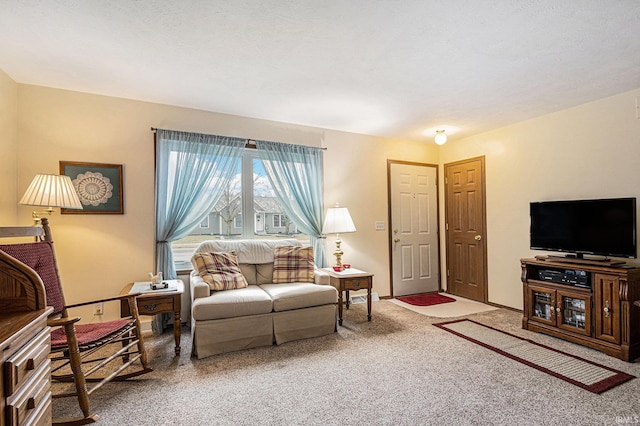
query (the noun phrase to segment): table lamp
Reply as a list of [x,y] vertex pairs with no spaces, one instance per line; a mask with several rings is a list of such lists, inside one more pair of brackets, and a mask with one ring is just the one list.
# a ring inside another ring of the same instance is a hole
[[336,256],[336,265],[341,271],[343,268],[341,260],[343,253],[341,249],[341,242],[339,234],[346,233],[355,232],[356,229],[348,210],[346,207],[340,207],[337,203],[336,206],[328,209],[325,219],[322,231],[323,234],[336,234],[336,248],[333,254]]
[[34,178],[18,204],[25,205],[48,207],[43,211],[33,211],[32,215],[35,225],[41,220],[39,215],[44,213],[51,214],[54,207],[58,208],[81,209],[83,208],[77,193],[69,176],[48,174],[38,174]]

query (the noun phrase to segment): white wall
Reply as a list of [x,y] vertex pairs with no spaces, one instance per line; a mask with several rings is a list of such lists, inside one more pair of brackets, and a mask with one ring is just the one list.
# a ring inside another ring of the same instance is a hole
[[[0,154],[0,184],[9,191],[0,198],[2,225],[31,224],[29,207],[15,207],[19,197],[36,173],[57,173],[59,160],[124,164],[125,215],[55,215],[51,218],[68,303],[116,293],[129,281],[144,279],[153,266],[154,237],[153,212],[153,135],[149,127],[157,127],[327,147],[325,154],[325,207],[338,202],[350,209],[358,230],[343,236],[344,259],[355,267],[375,273],[374,290],[382,296],[389,295],[389,257],[386,231],[374,231],[374,222],[388,219],[386,163],[388,159],[440,164],[440,174],[445,163],[482,155],[486,157],[488,273],[489,302],[517,308],[522,308],[519,258],[534,255],[528,248],[528,203],[533,200],[569,198],[591,198],[640,195],[640,121],[636,117],[636,97],[640,95],[640,89],[457,141],[452,140],[439,149],[431,141],[422,143],[388,139],[122,99],[27,85],[16,85],[6,74],[0,73],[0,108],[9,112],[0,116]],[[327,249],[330,257],[336,240],[328,237]],[[17,166],[5,158],[17,158]],[[442,196],[439,210],[445,209]]]
[[2,190],[0,192],[0,226],[8,226],[14,224],[17,218],[17,178],[17,162],[18,136],[17,132],[18,114],[18,86],[7,74],[0,70],[0,181]]
[[[143,102],[27,85],[18,85],[18,133],[19,137],[17,181],[20,195],[36,173],[58,173],[60,161],[72,161],[123,164],[125,215],[54,215],[51,220],[61,272],[68,303],[117,294],[126,283],[137,280],[144,280],[153,267],[154,254],[154,168],[153,134],[149,127],[155,127],[327,147],[325,154],[325,200],[328,207],[337,201],[349,207],[359,231],[344,237],[345,260],[362,269],[370,270],[376,274],[374,288],[382,297],[389,294],[388,255],[386,233],[372,230],[374,221],[387,219],[386,159],[437,162],[438,152],[434,145],[373,137]],[[30,224],[30,207],[20,207],[17,223]],[[117,315],[117,309],[106,307],[106,315]],[[334,240],[328,240],[328,252],[332,253]],[[17,203],[17,194],[13,194],[13,204]],[[10,175],[6,180],[17,180]],[[90,319],[90,314],[80,314]]]
[[[332,131],[325,131],[325,145],[328,149],[324,155],[325,177],[325,208],[332,207],[337,203],[348,208],[357,230],[355,233],[341,234],[343,257],[343,262],[350,263],[352,267],[374,273],[373,290],[382,297],[390,295],[390,274],[388,242],[387,173],[387,159],[438,164],[438,148],[434,143],[412,142],[403,142],[396,140]],[[335,236],[327,236],[327,251],[329,260],[334,263]],[[386,223],[385,230],[375,230],[374,225],[377,220]]]
[[482,155],[486,157],[487,241],[488,257],[488,296],[490,302],[521,309],[522,305],[519,259],[542,253],[529,251],[529,202],[543,200],[624,197],[640,197],[640,120],[636,115],[636,97],[640,96],[640,88],[633,91],[593,102],[446,144],[441,149],[441,164]]

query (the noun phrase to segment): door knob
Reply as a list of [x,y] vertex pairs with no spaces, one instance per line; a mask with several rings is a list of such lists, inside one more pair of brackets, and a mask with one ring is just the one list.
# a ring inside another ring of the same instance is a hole
[[396,243],[400,241],[400,239],[398,238],[394,238],[394,242]]
[[482,237],[481,235],[476,235],[474,238],[479,241],[483,238]]

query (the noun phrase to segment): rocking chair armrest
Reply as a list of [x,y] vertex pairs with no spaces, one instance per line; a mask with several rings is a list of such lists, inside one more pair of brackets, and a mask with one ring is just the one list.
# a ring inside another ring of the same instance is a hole
[[46,324],[50,327],[58,327],[63,326],[77,322],[82,318],[79,317],[67,317],[63,318],[48,319]]
[[132,293],[130,294],[120,295],[118,296],[107,298],[90,301],[78,303],[66,306],[67,309],[73,308],[100,303],[119,300],[124,300],[134,298],[141,293]]

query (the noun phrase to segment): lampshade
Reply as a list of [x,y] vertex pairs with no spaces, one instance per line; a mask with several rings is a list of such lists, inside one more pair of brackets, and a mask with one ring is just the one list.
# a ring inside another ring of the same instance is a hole
[[445,132],[445,130],[438,130],[436,131],[435,140],[436,144],[441,145],[445,144],[447,140],[447,136]]
[[325,234],[337,234],[355,232],[356,230],[355,226],[347,208],[343,207],[334,207],[328,209],[324,223],[322,233]]
[[[356,232],[355,226],[347,208],[343,207],[339,207],[337,203],[335,207],[328,209],[324,223],[322,233],[325,234],[336,234]],[[344,253],[341,249],[341,241],[338,234],[336,240],[336,247],[334,254],[336,257],[336,264],[333,269],[337,271],[342,271],[343,267],[341,259]]]
[[26,205],[75,209],[83,209],[82,205],[75,189],[69,176],[62,175],[42,174],[38,174],[34,178],[18,204]]

